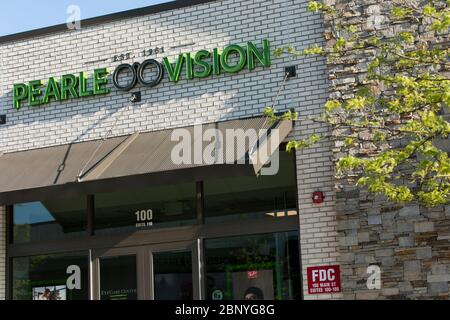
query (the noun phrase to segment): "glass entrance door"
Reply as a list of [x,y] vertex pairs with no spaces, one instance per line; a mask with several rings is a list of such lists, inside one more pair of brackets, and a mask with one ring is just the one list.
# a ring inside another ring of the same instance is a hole
[[92,294],[94,299],[101,300],[136,300],[145,298],[144,271],[145,269],[143,253],[146,252],[140,247],[132,247],[130,248],[123,248],[104,250],[99,249],[94,251],[93,261],[92,286]]
[[153,291],[155,300],[193,300],[193,284],[192,261],[192,255],[190,250],[186,250],[182,251],[155,252],[152,254],[153,270]]
[[198,277],[194,277],[193,268],[194,263],[191,243],[159,245],[103,250],[94,250],[93,295],[94,299],[107,300],[191,300],[196,298],[193,284]]
[[105,257],[100,258],[100,300],[136,300],[138,296],[137,283],[137,259],[136,255],[125,255],[121,256]]

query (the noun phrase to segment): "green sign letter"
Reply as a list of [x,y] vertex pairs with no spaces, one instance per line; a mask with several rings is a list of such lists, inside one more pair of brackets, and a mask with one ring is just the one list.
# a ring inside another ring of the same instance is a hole
[[268,40],[263,40],[263,49],[261,53],[252,42],[248,42],[247,46],[248,64],[248,69],[250,70],[254,70],[256,66],[255,62],[255,58],[265,67],[270,67],[271,63],[270,54],[270,45]]
[[20,108],[20,102],[27,99],[28,93],[28,86],[25,84],[21,83],[19,84],[14,84],[13,87],[13,105],[18,111]]
[[66,74],[68,75],[63,75],[61,78],[61,98],[62,100],[66,100],[70,98],[78,98],[78,94],[76,90],[78,83],[78,78],[75,76],[71,74]]
[[[227,72],[231,73],[235,73],[240,71],[245,67],[246,61],[246,53],[244,49],[238,45],[231,45],[224,49],[224,50],[220,58],[221,65],[223,69]],[[229,63],[229,57],[233,52],[237,53],[239,57],[239,62],[234,66],[230,66]]]
[[99,69],[95,69],[94,72],[94,80],[93,89],[94,95],[104,94],[108,94],[111,90],[108,88],[102,87],[104,86],[108,83],[108,79],[106,77],[109,73],[108,69],[106,68],[101,68]]
[[93,91],[92,90],[88,90],[87,87],[88,78],[86,73],[85,72],[81,72],[79,76],[79,97],[87,97],[93,95]]
[[213,74],[216,75],[220,75],[220,58],[221,54],[220,54],[218,49],[216,47],[213,51]]
[[175,68],[173,68],[173,64],[169,61],[167,57],[163,57],[163,63],[166,70],[169,76],[170,81],[174,82],[178,82],[180,76],[184,61],[184,54],[179,54],[179,56],[175,65]]
[[56,100],[61,100],[61,96],[59,86],[57,81],[52,77],[50,77],[47,84],[44,94],[44,97],[41,104],[45,104],[49,103],[50,99],[52,97]]
[[193,79],[193,64],[190,52],[185,54],[186,68],[186,78],[189,80]]
[[198,78],[204,78],[210,76],[212,71],[212,68],[210,64],[204,61],[202,61],[203,58],[207,58],[211,55],[209,51],[205,50],[201,50],[196,53],[194,57],[194,64],[195,64],[203,69],[203,71],[194,71],[194,76]]
[[30,106],[37,106],[41,104],[41,100],[38,98],[42,93],[42,91],[35,87],[43,86],[43,81],[41,80],[33,80],[35,81],[30,81],[28,87],[28,101]]

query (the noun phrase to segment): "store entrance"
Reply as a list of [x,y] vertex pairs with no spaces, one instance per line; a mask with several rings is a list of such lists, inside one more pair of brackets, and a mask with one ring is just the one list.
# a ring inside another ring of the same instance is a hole
[[97,273],[97,286],[93,286],[94,290],[93,294],[100,300],[192,300],[194,290],[193,285],[194,281],[192,268],[194,264],[191,243],[181,243],[179,244],[159,245],[123,248],[107,250],[94,250],[93,262]]
[[45,199],[41,201],[18,203],[8,208],[7,214],[12,232],[8,250],[10,276],[8,293],[15,300],[124,300],[128,299],[151,300],[243,300],[297,300],[302,298],[302,289],[299,240],[299,226],[295,164],[291,155],[280,153],[280,172],[272,176],[237,175],[200,181],[168,184],[104,192],[70,198]]

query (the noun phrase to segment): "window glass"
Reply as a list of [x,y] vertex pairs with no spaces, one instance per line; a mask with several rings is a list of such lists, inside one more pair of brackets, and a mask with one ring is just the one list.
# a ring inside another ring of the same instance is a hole
[[196,222],[196,206],[195,197],[196,191],[194,183],[185,184],[171,185],[146,189],[141,189],[129,191],[99,194],[95,195],[95,220],[96,234],[100,234],[122,232],[130,232],[134,231],[154,228],[178,226],[192,224]]
[[153,253],[154,288],[155,300],[193,300],[192,265],[192,256],[190,251],[180,251],[178,252],[161,252]]
[[220,179],[208,180],[204,182],[205,204],[205,223],[216,223],[233,220],[264,218],[269,219],[292,216],[297,214],[296,207],[297,188],[296,187],[296,172],[294,163],[293,154],[281,151],[279,154],[279,169],[277,174],[273,175],[247,176],[236,176]]
[[298,232],[277,233],[214,239],[205,240],[206,279],[207,293],[207,299],[212,300],[279,300],[300,299],[301,288],[299,260]]
[[76,237],[85,234],[87,221],[86,200],[84,197],[69,199],[57,199],[46,201],[22,203],[13,205],[14,239],[14,243],[20,243]]
[[13,276],[12,283],[12,296],[14,300],[89,300],[88,279],[88,252],[82,253],[71,253],[51,255],[45,255],[13,258],[12,263],[12,272]]
[[136,255],[126,255],[124,256],[104,257],[100,259],[100,296],[101,300],[137,300],[137,272]]

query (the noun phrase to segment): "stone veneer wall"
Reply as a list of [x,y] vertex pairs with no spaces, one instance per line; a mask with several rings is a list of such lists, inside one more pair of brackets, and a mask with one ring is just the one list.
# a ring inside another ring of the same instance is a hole
[[[450,206],[438,207],[431,210],[412,204],[405,207],[387,202],[383,197],[375,196],[341,181],[337,181],[339,191],[336,194],[336,201],[343,293],[345,299],[425,299],[430,298],[449,299],[450,263]],[[412,29],[410,25],[390,23],[388,16],[391,9],[392,1],[368,0],[328,0],[327,4],[339,7],[347,6],[352,9],[347,14],[340,17],[342,23],[358,25],[361,32],[391,36],[403,28]],[[347,55],[337,62],[328,61],[329,78],[332,84],[330,94],[331,98],[350,97],[358,83],[364,82],[367,64],[373,52],[367,51],[364,56]],[[367,289],[367,269],[368,265],[379,265],[381,272],[381,288],[372,290]],[[331,21],[325,21],[325,35],[329,46],[334,44]],[[334,151],[336,159],[342,155],[340,145],[336,144]],[[424,33],[424,40],[433,41],[433,34]]]
[[[430,210],[416,205],[402,206],[388,203],[381,197],[376,197],[355,188],[344,188],[347,190],[337,193],[336,206],[338,213],[338,228],[340,244],[342,276],[344,299],[384,299],[449,298],[450,264],[450,207],[440,207]],[[368,265],[379,265],[381,272],[381,290],[368,290],[366,283],[368,277],[367,270]]]

